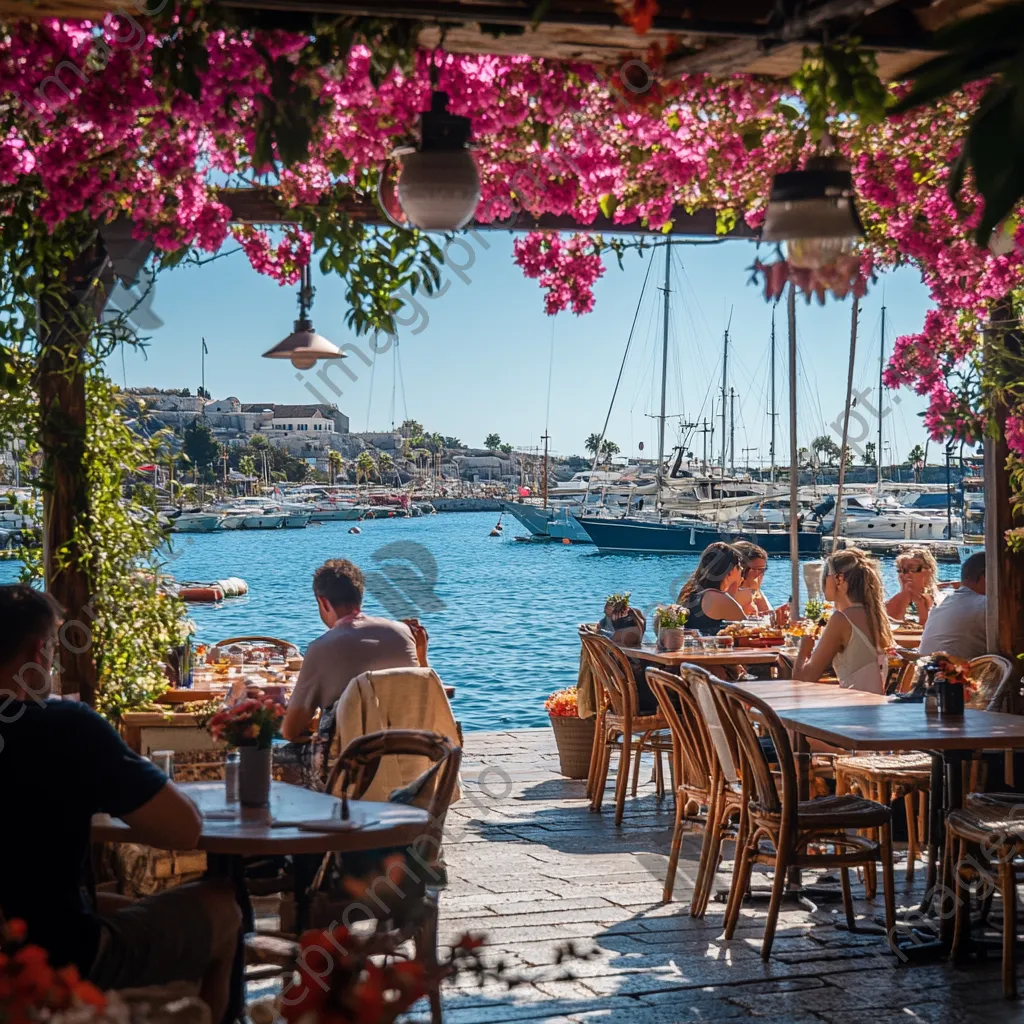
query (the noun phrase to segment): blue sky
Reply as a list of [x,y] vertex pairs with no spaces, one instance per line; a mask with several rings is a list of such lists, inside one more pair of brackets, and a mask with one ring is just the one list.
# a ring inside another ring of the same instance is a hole
[[[584,437],[602,427],[638,302],[641,311],[607,434],[628,454],[656,452],[660,370],[663,258],[659,252],[641,301],[650,254],[627,253],[624,271],[611,258],[590,315],[544,315],[542,290],[511,262],[512,235],[483,231],[488,250],[469,238],[474,257],[458,252],[466,269],[448,275],[451,283],[443,297],[426,298],[399,335],[399,345],[378,355],[370,369],[354,356],[345,362],[358,379],[331,372],[343,394],[335,399],[355,430],[387,429],[409,415],[431,429],[478,446],[492,430],[517,446],[538,445],[547,426],[553,452],[581,454]],[[207,341],[206,383],[214,398],[235,395],[244,402],[300,403],[316,401],[288,364],[259,357],[289,332],[296,313],[295,291],[257,274],[240,251],[200,267],[185,267],[160,274],[150,309],[163,325],[142,332],[151,336],[146,352],[115,353],[107,363],[114,381],[131,386],[198,387],[202,336]],[[709,418],[712,400],[718,415],[723,331],[731,314],[730,385],[736,389],[736,462],[767,460],[769,439],[768,394],[771,309],[746,272],[756,253],[753,242],[730,241],[716,244],[674,246],[668,386],[668,445],[680,434],[678,423]],[[798,435],[803,446],[841,416],[845,393],[851,309],[850,300],[820,306],[798,303]],[[880,310],[885,295],[888,351],[896,335],[918,330],[930,302],[916,271],[906,268],[881,276],[861,305],[855,387],[873,389],[867,400],[877,407]],[[338,345],[358,341],[344,325],[343,283],[315,273],[315,328]],[[899,459],[925,438],[918,415],[922,401],[907,391],[885,419],[885,439]],[[777,310],[778,452],[783,460],[788,437],[785,307]],[[688,443],[699,455],[704,441],[698,432]],[[712,443],[720,453],[720,418]]]

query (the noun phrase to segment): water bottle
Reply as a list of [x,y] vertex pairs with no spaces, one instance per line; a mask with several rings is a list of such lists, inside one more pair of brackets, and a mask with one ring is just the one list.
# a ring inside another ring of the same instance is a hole
[[189,635],[184,646],[182,662],[180,674],[180,686],[184,689],[192,689],[194,684],[194,655],[191,636]]
[[239,779],[240,759],[237,751],[231,751],[226,755],[225,768],[225,799],[228,804],[239,803]]

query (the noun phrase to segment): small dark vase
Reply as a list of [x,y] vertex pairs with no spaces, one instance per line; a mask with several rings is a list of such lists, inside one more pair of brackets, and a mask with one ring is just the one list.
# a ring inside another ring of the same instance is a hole
[[942,680],[938,685],[940,714],[949,717],[963,717],[965,708],[965,697],[963,684]]
[[271,779],[272,748],[259,748],[251,745],[239,747],[238,791],[240,804],[247,807],[262,808],[269,806]]

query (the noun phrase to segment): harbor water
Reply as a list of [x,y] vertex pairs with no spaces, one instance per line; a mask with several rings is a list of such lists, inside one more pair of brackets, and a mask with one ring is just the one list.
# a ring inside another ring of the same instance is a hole
[[[465,730],[519,729],[547,724],[542,702],[551,691],[575,683],[579,657],[578,624],[600,618],[606,594],[629,590],[632,604],[646,611],[673,598],[696,564],[696,556],[599,555],[591,545],[530,544],[513,541],[524,528],[505,516],[502,537],[488,536],[498,517],[492,513],[449,513],[417,518],[363,521],[358,535],[349,533],[350,522],[323,523],[298,530],[238,531],[175,535],[166,571],[182,581],[209,581],[236,575],[249,583],[249,595],[213,605],[189,605],[199,641],[210,642],[241,635],[269,635],[295,642],[302,650],[323,631],[311,589],[312,572],[328,557],[350,558],[362,568],[369,584],[365,607],[369,614],[419,618],[428,631],[430,661],[445,683],[456,687],[454,709]],[[771,559],[764,583],[764,591],[775,605],[789,597],[790,571],[786,559]],[[882,560],[887,595],[899,588],[892,559]],[[14,582],[19,567],[13,562],[0,562],[0,582]],[[940,579],[958,579],[957,565],[939,564]]]

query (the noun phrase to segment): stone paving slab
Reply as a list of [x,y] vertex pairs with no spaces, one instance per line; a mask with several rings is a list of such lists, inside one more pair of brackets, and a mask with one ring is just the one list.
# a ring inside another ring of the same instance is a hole
[[[726,943],[720,930],[731,863],[725,862],[717,879],[721,895],[702,922],[689,917],[689,898],[700,849],[700,835],[686,834],[672,903],[661,902],[673,817],[671,798],[658,802],[645,765],[638,797],[628,799],[622,828],[615,828],[610,791],[601,814],[589,812],[582,782],[562,778],[550,729],[466,734],[462,801],[451,809],[444,843],[451,884],[442,897],[442,941],[449,942],[467,930],[487,936],[489,961],[504,957],[522,983],[510,990],[489,982],[482,990],[463,981],[445,990],[445,1020],[450,1024],[496,1024],[535,1021],[564,1024],[609,1020],[654,1024],[768,1019],[800,1024],[1024,1024],[1024,1006],[1003,1001],[997,957],[955,968],[945,963],[902,967],[880,937],[847,932],[839,906],[783,908],[771,961],[760,960],[765,902],[746,901],[734,940]],[[919,864],[914,884],[907,886],[901,867],[897,868],[897,904],[905,910],[918,905],[923,894],[924,868]],[[882,905],[865,901],[862,886],[854,880],[858,916],[873,921]],[[557,949],[569,942],[591,957],[556,965]],[[755,876],[754,892],[764,891],[771,876]]]

